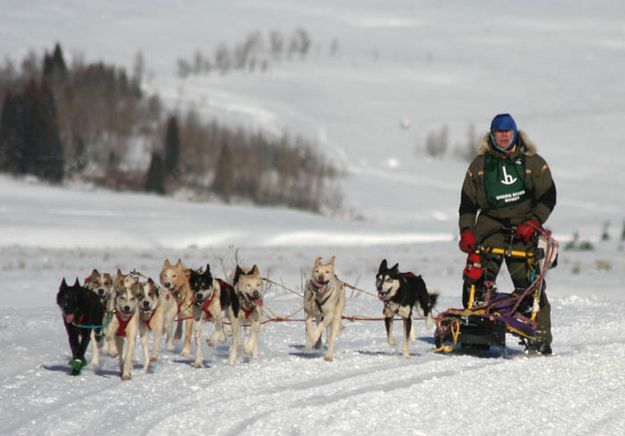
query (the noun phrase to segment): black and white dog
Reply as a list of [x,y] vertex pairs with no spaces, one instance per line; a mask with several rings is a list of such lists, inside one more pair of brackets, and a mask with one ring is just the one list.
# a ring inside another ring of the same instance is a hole
[[214,346],[221,342],[225,342],[226,338],[223,328],[223,322],[224,314],[234,335],[229,357],[229,365],[234,365],[236,361],[239,333],[239,301],[233,287],[223,280],[214,278],[210,270],[208,263],[203,273],[188,268],[190,286],[193,293],[193,313],[194,321],[193,328],[196,346],[196,358],[193,366],[199,369],[202,365],[202,353],[201,336],[204,322],[213,322],[215,327],[213,334],[207,341],[208,346]]
[[[80,285],[77,278],[73,286],[68,286],[64,278],[57,294],[56,301],[62,312],[63,320],[67,333],[73,359],[69,363],[71,369],[70,375],[79,375],[81,371],[87,364],[85,353],[93,334],[96,342],[100,342],[104,310],[99,298],[95,293]],[[99,352],[98,343],[93,343],[93,367],[99,366]]]
[[398,263],[389,269],[385,258],[381,263],[376,278],[376,286],[378,293],[378,297],[384,304],[383,315],[385,319],[385,324],[388,342],[392,347],[397,344],[392,331],[393,318],[396,313],[403,319],[404,327],[404,335],[402,353],[405,358],[409,356],[408,344],[412,329],[412,311],[415,305],[420,316],[426,317],[426,324],[429,329],[433,326],[432,309],[436,303],[438,297],[438,293],[429,293],[422,277],[410,272],[398,272]]

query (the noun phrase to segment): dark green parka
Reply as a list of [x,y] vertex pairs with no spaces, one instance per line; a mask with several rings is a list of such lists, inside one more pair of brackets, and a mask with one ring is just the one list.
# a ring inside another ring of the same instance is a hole
[[[537,219],[543,225],[556,205],[556,190],[549,167],[543,158],[536,153],[536,147],[523,131],[519,131],[516,148],[512,153],[504,154],[493,148],[489,134],[485,135],[479,146],[479,155],[473,160],[468,169],[463,183],[459,213],[459,225],[460,231],[468,229],[474,231],[478,236],[496,225],[510,226],[517,225],[531,218]],[[504,179],[515,180],[524,176],[523,196],[508,205],[496,204],[492,190],[499,189],[495,185]],[[525,169],[513,177],[504,171],[504,177],[499,181],[493,174],[492,168],[497,167],[495,171],[500,170],[505,164],[514,169],[513,162]],[[485,165],[492,170],[485,170]]]

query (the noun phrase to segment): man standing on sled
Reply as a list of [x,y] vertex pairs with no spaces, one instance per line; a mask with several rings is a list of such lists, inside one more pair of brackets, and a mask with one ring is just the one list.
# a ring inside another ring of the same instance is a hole
[[[499,114],[492,119],[490,131],[480,143],[478,156],[471,163],[464,179],[459,210],[460,250],[469,254],[476,249],[478,241],[485,245],[500,247],[508,246],[505,235],[494,230],[505,227],[516,227],[512,249],[525,251],[536,247],[537,241],[536,233],[546,221],[556,205],[556,190],[549,167],[543,158],[536,153],[536,147],[523,131],[519,131],[513,118],[508,114]],[[543,285],[536,322],[536,339],[528,344],[528,351],[551,355],[551,331],[550,306]],[[525,290],[530,284],[528,266],[524,259],[506,258],[506,263],[516,290]],[[502,257],[483,259],[485,270],[485,280],[494,281],[501,267]]]

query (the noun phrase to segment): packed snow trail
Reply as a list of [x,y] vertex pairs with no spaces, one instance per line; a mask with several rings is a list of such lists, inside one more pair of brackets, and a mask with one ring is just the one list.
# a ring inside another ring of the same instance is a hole
[[[525,358],[513,337],[507,336],[511,358],[432,354],[432,333],[421,320],[415,323],[418,340],[411,344],[411,357],[403,360],[400,350],[388,346],[382,322],[344,321],[346,328],[338,340],[334,363],[324,362],[322,351],[304,352],[304,323],[266,323],[261,334],[260,359],[248,362],[242,356],[234,368],[227,365],[228,345],[205,350],[205,368],[191,368],[192,358],[164,351],[151,374],[141,373],[141,356],[138,352],[131,382],[120,382],[116,359],[105,356],[101,370],[85,369],[79,378],[66,375],[69,348],[54,296],[62,275],[72,277],[94,263],[117,264],[125,271],[132,267],[131,260],[157,265],[138,251],[126,250],[118,260],[107,250],[84,251],[52,250],[44,253],[49,259],[44,269],[35,260],[42,254],[36,249],[11,248],[5,249],[0,277],[6,282],[20,275],[20,286],[1,291],[7,304],[0,309],[0,395],[3,405],[0,414],[4,434],[147,434],[154,435],[199,431],[220,434],[372,434],[380,432],[410,434],[499,434],[510,431],[550,434],[618,434],[625,423],[623,415],[625,382],[624,302],[607,289],[603,298],[585,295],[593,281],[591,275],[578,277],[578,288],[560,288],[555,269],[551,276],[549,295],[553,306],[554,356]],[[293,265],[308,256],[306,250],[295,248],[246,250],[244,256],[264,254],[263,261],[274,278],[283,277],[286,284],[297,288],[301,274]],[[338,260],[345,277],[378,259],[379,247],[338,250]],[[291,313],[302,305],[299,298],[274,286],[266,295],[265,304],[278,314]],[[346,315],[380,316],[381,304],[373,297],[348,293]],[[448,244],[428,244],[433,261],[420,262],[426,280],[436,282],[432,269],[438,268]],[[439,310],[458,304],[460,297],[453,292],[456,276],[437,283],[443,287]],[[176,253],[194,265],[206,259],[217,265],[217,260],[195,248]],[[416,257],[422,247],[407,248],[401,256]],[[621,268],[623,254],[616,254],[616,267]],[[362,275],[362,288],[373,280]],[[395,324],[395,335],[400,336],[400,322]],[[30,268],[19,269],[20,261]]]

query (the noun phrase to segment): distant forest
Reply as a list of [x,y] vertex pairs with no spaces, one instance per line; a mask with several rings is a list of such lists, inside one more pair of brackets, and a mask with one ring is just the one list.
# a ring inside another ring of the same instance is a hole
[[[145,94],[142,87],[145,71],[144,59],[139,53],[131,75],[121,68],[101,63],[86,63],[79,56],[67,65],[61,45],[57,44],[51,52],[46,52],[42,58],[32,51],[19,64],[7,58],[0,67],[0,171],[15,175],[32,175],[49,182],[60,183],[69,180],[79,180],[116,190],[146,191],[170,195],[178,194],[197,199],[220,198],[226,202],[250,201],[259,205],[278,205],[325,213],[338,211],[341,205],[341,194],[333,182],[340,174],[309,142],[286,134],[279,138],[224,126],[202,119],[193,110],[181,115],[167,112],[158,96]],[[142,165],[130,164],[130,157],[147,147],[150,158]]]

